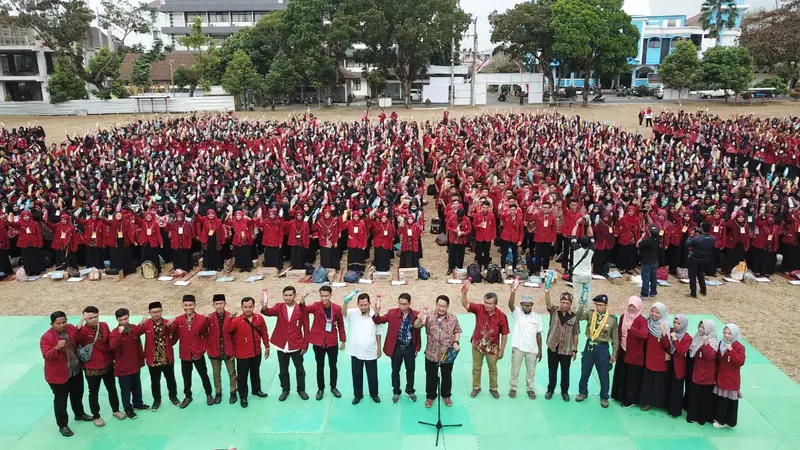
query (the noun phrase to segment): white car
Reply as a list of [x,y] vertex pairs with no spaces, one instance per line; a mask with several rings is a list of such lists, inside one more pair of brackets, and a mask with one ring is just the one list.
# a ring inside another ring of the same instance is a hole
[[705,90],[690,92],[690,95],[695,95],[702,99],[722,98],[726,97],[726,91],[728,97],[731,97],[735,94],[729,90],[719,89],[716,90]]
[[663,99],[664,95],[664,88],[663,86],[659,86],[655,88],[654,94],[653,94],[655,98],[659,99]]
[[420,90],[416,89],[411,89],[409,93],[411,102],[415,102],[422,101],[422,94]]

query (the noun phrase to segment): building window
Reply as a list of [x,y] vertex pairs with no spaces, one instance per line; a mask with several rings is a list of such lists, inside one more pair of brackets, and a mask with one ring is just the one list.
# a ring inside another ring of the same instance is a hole
[[247,23],[251,22],[251,16],[250,12],[235,12],[231,13],[231,21],[234,22],[240,23],[247,22]]
[[266,12],[254,12],[253,14],[254,18],[254,22],[257,22],[267,14]]
[[362,90],[361,89],[361,79],[354,79],[353,82],[353,90],[358,91]]
[[152,35],[153,39],[157,39],[161,37],[161,32],[157,30],[153,30],[152,33]]
[[203,23],[207,23],[207,17],[205,13],[186,13],[186,24],[189,25],[193,24],[196,18],[200,18],[202,24]]
[[224,12],[220,13],[210,13],[209,16],[209,22],[212,23],[216,23],[229,22],[229,18],[228,13]]
[[667,19],[666,22],[666,27],[678,27],[678,24],[679,20],[677,19]]
[[658,39],[652,39],[648,41],[648,48],[660,48],[660,40]]

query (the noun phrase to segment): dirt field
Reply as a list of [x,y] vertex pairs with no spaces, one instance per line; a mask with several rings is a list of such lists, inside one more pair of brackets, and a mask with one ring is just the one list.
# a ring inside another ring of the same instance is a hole
[[[107,279],[97,282],[86,281],[75,283],[41,280],[29,283],[7,281],[0,283],[0,315],[45,315],[60,309],[76,315],[88,304],[98,306],[103,314],[113,314],[114,309],[125,306],[135,314],[145,313],[148,302],[157,300],[163,302],[167,314],[179,314],[182,295],[190,293],[198,297],[201,312],[212,312],[211,297],[214,293],[225,292],[233,310],[243,296],[259,297],[261,288],[267,287],[274,302],[288,281],[271,279],[249,284],[243,274],[233,273],[235,279],[231,284],[193,278],[189,287],[177,287],[168,282],[146,281],[135,275],[118,282]],[[709,296],[695,300],[684,297],[689,287],[673,279],[671,287],[661,289],[658,299],[666,304],[670,313],[706,314],[715,315],[725,322],[734,322],[740,325],[744,337],[794,379],[800,382],[800,347],[786,344],[800,340],[800,329],[790,325],[800,322],[800,310],[789,302],[800,298],[800,288],[788,285],[785,279],[775,275],[772,283],[753,286],[739,284],[708,288]],[[391,307],[401,291],[412,294],[414,307],[420,308],[425,304],[432,306],[436,295],[445,294],[451,297],[451,312],[464,312],[460,304],[460,286],[445,283],[446,256],[443,248],[436,248],[433,234],[424,237],[425,256],[421,263],[433,273],[433,279],[426,281],[416,281],[407,286],[391,286],[386,283],[335,289],[334,298],[339,300],[355,287],[371,294],[382,293],[384,308]],[[134,120],[137,116],[59,117],[55,118],[13,117],[0,118],[8,128],[37,123],[43,125],[51,143],[65,135]],[[563,107],[558,110],[565,114],[577,114],[588,119],[608,121],[633,129],[637,127],[637,113],[644,104],[615,105],[611,104],[584,108]],[[800,103],[773,102],[767,105],[738,106],[716,103],[684,104],[682,109],[691,110],[706,106],[724,116],[751,113],[760,116],[782,116],[800,114]],[[638,294],[638,287],[628,283],[618,286],[605,281],[594,281],[591,294],[607,293],[611,299],[610,310],[621,314],[629,296]],[[359,120],[363,111],[359,109],[338,109],[325,111],[311,110],[315,115],[328,120]],[[442,109],[426,109],[398,110],[401,119],[425,121],[441,119]],[[506,304],[508,287],[501,285],[475,285],[468,296],[473,301],[480,301],[483,294],[491,290],[500,294],[501,305]],[[520,287],[520,293],[531,293],[534,297],[537,312],[545,312],[543,290]],[[483,109],[475,110],[456,108],[450,115],[520,111],[520,109]],[[301,295],[309,292],[309,301],[314,299],[317,285],[294,283]],[[267,111],[263,116],[268,119],[284,117],[300,111]],[[249,113],[242,116],[254,118],[262,117],[261,113]],[[572,289],[560,284],[556,284],[553,290]],[[679,104],[666,104],[662,106],[679,110]],[[658,112],[662,104],[655,101],[651,106]],[[465,261],[472,261],[473,256],[468,253]],[[537,111],[532,107],[523,111]],[[433,210],[426,215],[432,217]]]

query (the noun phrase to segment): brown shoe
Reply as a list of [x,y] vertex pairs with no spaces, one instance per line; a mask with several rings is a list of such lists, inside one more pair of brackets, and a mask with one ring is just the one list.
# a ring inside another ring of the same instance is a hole
[[516,390],[512,390],[514,389],[510,390],[508,396],[513,399],[516,398]]
[[100,417],[93,419],[93,423],[98,427],[102,427],[106,424],[105,423],[102,418],[98,418]]
[[582,402],[586,397],[586,395],[582,394],[578,394],[575,399],[576,402]]
[[527,391],[527,392],[529,399],[534,400],[536,399],[536,395],[534,391],[532,390]]
[[647,411],[651,408],[650,407],[649,405],[645,405],[641,407],[641,410],[643,411]]
[[426,399],[425,403],[425,407],[427,408],[431,408],[433,405],[433,400],[429,399]]
[[496,399],[499,399],[500,395],[498,391],[496,390],[490,390],[490,394]]
[[609,404],[608,400],[606,399],[601,399],[600,402],[602,407],[604,408],[608,408]]
[[443,400],[445,404],[445,406],[450,407],[452,407],[453,403],[451,399],[452,398],[444,398]]
[[118,412],[114,412],[112,415],[119,420],[123,420],[127,418],[127,417],[125,413],[121,411],[116,411]]
[[473,389],[470,394],[471,399],[472,398],[475,398],[481,391],[480,387],[479,389]]

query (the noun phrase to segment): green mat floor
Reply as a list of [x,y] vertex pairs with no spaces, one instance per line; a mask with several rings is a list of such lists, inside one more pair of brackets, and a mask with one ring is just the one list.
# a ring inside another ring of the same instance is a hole
[[[174,450],[251,449],[390,450],[434,448],[435,430],[416,423],[420,420],[436,422],[436,409],[424,409],[424,366],[422,354],[417,358],[416,387],[420,400],[413,404],[405,395],[398,404],[391,404],[390,360],[384,356],[379,362],[379,384],[382,404],[374,404],[368,397],[357,406],[351,405],[352,387],[349,356],[340,352],[339,386],[344,398],[335,400],[329,391],[321,402],[313,399],[316,389],[314,357],[310,353],[305,357],[306,379],[311,400],[304,402],[293,393],[284,404],[277,401],[280,390],[274,353],[261,367],[263,388],[270,396],[266,399],[251,398],[249,409],[226,403],[211,407],[204,405],[199,377],[194,376],[195,402],[184,411],[166,404],[157,412],[141,412],[137,420],[116,421],[113,417],[101,387],[101,413],[107,424],[101,429],[90,423],[69,423],[76,435],[68,439],[59,436],[53,415],[52,394],[43,377],[43,363],[38,344],[40,337],[49,325],[45,317],[0,317],[0,430],[0,449],[139,450]],[[531,401],[524,395],[512,400],[507,397],[510,365],[510,349],[499,365],[500,399],[496,400],[489,395],[487,370],[483,370],[484,390],[475,400],[468,397],[472,371],[468,352],[454,364],[453,408],[443,408],[443,423],[463,423],[463,427],[446,429],[444,448],[457,450],[521,448],[546,449],[654,449],[688,450],[703,449],[745,450],[798,449],[800,445],[800,387],[751,346],[747,345],[747,361],[742,373],[744,398],[739,404],[739,425],[732,430],[687,424],[684,419],[672,419],[662,410],[643,412],[637,408],[623,409],[613,402],[607,410],[601,409],[597,395],[600,386],[595,375],[590,382],[590,398],[582,404],[543,399],[547,378],[546,358],[539,364],[536,376],[537,400]],[[580,374],[579,359],[571,369],[571,395],[575,396]],[[458,316],[467,338],[475,325],[472,315]],[[152,403],[147,369],[141,371],[145,402]],[[701,316],[690,317],[690,329],[694,329]],[[180,393],[182,386],[179,368],[176,374]],[[88,413],[88,389],[83,401]],[[112,317],[102,317],[110,324],[116,323]]]

